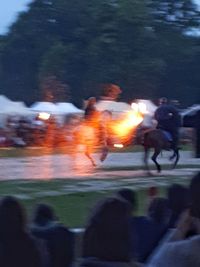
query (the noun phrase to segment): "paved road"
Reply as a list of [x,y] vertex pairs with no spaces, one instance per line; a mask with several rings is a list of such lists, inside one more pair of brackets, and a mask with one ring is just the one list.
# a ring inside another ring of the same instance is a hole
[[[76,159],[74,159],[68,155],[51,155],[39,157],[13,158],[4,158],[0,159],[0,180],[27,179],[42,179],[65,178],[81,179],[92,178],[111,178],[124,177],[124,178],[145,176],[146,175],[142,169],[143,163],[142,158],[143,154],[140,152],[136,153],[110,153],[104,163],[100,163],[98,154],[94,155],[95,159],[98,164],[97,168],[93,168],[87,158],[82,154],[77,155]],[[200,169],[198,165],[200,166],[200,159],[193,158],[193,156],[191,152],[182,151],[179,165],[183,168],[174,170],[163,171],[162,175],[175,176],[190,175],[195,171]],[[159,161],[162,165],[170,164],[169,157],[169,152],[164,152],[162,156],[160,156]],[[138,167],[137,170],[122,170],[126,167],[134,167]],[[120,171],[114,169],[122,167]],[[109,171],[110,167],[114,170]],[[191,168],[193,164],[194,168]]]

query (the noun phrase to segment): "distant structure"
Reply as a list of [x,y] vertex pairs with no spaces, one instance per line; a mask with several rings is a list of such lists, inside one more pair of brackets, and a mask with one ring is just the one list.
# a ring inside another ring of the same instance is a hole
[[198,110],[196,114],[195,124],[196,134],[196,157],[199,158],[200,158],[200,110]]
[[193,107],[192,107],[187,110],[189,111],[185,110],[187,111],[183,113],[183,127],[190,127],[194,128],[195,132],[195,156],[196,158],[200,158],[200,105],[198,105]]

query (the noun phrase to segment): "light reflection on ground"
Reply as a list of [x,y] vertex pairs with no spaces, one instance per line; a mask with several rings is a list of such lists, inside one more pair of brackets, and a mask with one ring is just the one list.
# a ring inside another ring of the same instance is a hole
[[[94,168],[89,160],[81,152],[74,157],[67,155],[49,155],[38,157],[14,158],[0,158],[0,180],[27,179],[44,179],[46,180],[56,178],[71,178],[75,179],[98,178],[96,179],[105,178],[113,178],[122,177],[126,178],[136,176],[142,177],[146,175],[142,169],[142,159],[143,153],[138,152],[136,153],[110,153],[104,163],[101,163],[99,159],[99,154],[94,154],[94,157],[97,163],[97,168]],[[184,169],[168,170],[163,171],[162,175],[181,175],[181,173],[188,174],[193,172],[192,165],[196,166],[195,170],[197,170],[200,165],[200,159],[193,158],[191,152],[181,151],[181,158],[179,164]],[[169,164],[169,152],[164,152],[159,161],[162,165]],[[123,170],[124,167],[135,167],[137,166],[136,170]],[[121,168],[122,170],[117,170],[114,168]],[[112,171],[108,171],[109,168],[112,168]]]

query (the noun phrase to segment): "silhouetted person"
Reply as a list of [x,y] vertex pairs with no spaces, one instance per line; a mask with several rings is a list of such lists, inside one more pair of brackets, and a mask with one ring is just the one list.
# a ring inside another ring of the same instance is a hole
[[99,116],[99,112],[97,110],[95,104],[96,106],[96,99],[95,97],[91,97],[87,100],[86,105],[84,115],[85,120],[88,121],[95,121],[100,118],[98,118]]
[[29,235],[26,229],[26,219],[25,213],[23,208],[17,200],[13,197],[4,197],[0,203],[0,266],[5,267],[37,267],[41,266],[41,262],[40,251],[38,250],[36,241]]
[[50,267],[67,267],[71,265],[73,259],[74,245],[73,234],[69,231],[67,227],[64,226],[57,221],[52,208],[49,206],[44,204],[40,204],[36,209],[33,221],[32,231],[33,235],[46,241],[48,251],[50,260]]
[[178,184],[173,184],[168,188],[167,193],[168,200],[169,206],[170,211],[171,209],[171,214],[170,216],[168,228],[172,228],[176,227],[177,221],[178,223],[179,218],[183,211],[187,209],[189,206],[189,191],[185,186]]
[[172,231],[167,240],[159,247],[157,251],[153,256],[150,262],[147,266],[150,267],[198,267],[200,266],[200,255],[199,251],[200,245],[200,192],[200,171],[192,178],[189,188],[190,200],[190,208],[184,211],[179,220],[177,227]]
[[172,140],[170,140],[172,143],[172,148],[177,148],[179,139],[179,131],[181,124],[181,118],[177,108],[169,104],[167,98],[164,97],[160,99],[159,104],[160,105],[156,110],[154,116],[157,122],[157,129],[160,129],[169,132],[171,136]]
[[132,215],[130,219],[131,233],[131,242],[132,256],[136,258],[140,262],[145,262],[148,257],[159,241],[165,232],[166,228],[166,224],[163,222],[166,214],[165,215],[166,201],[157,201],[155,197],[150,204],[149,211],[149,216],[136,216],[135,214],[137,209],[137,205],[136,194],[133,190],[125,188],[118,191],[117,195],[128,201],[132,207]]
[[133,261],[133,265],[130,264],[131,260],[130,247],[130,230],[129,226],[130,210],[130,206],[128,202],[124,200],[119,198],[112,197],[106,199],[97,206],[92,215],[89,221],[84,234],[83,241],[83,256],[84,258],[80,266],[83,267],[119,267],[137,266]]

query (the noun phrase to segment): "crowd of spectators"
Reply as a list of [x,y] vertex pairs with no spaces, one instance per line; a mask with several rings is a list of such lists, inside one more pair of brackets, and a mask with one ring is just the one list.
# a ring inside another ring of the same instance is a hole
[[81,258],[78,260],[75,256],[76,241],[74,232],[60,222],[51,206],[44,204],[40,204],[36,207],[32,217],[32,221],[27,222],[26,212],[23,206],[15,197],[9,196],[3,197],[0,202],[0,266],[5,267],[104,267],[135,267],[139,266],[156,267],[200,267],[200,205],[200,171],[192,177],[189,187],[184,186],[180,184],[172,184],[167,191],[166,197],[159,196],[157,189],[152,187],[148,191],[148,197],[146,214],[142,216],[137,215],[137,194],[131,189],[127,188],[123,188],[111,196],[101,200],[93,209],[84,230],[81,245]]
[[76,126],[80,123],[81,119],[79,116],[73,115],[67,117],[61,122],[52,115],[47,119],[43,119],[38,116],[31,118],[10,117],[0,129],[0,147],[28,147],[32,146],[43,147],[54,147],[65,146],[70,142],[71,132],[74,128]]

